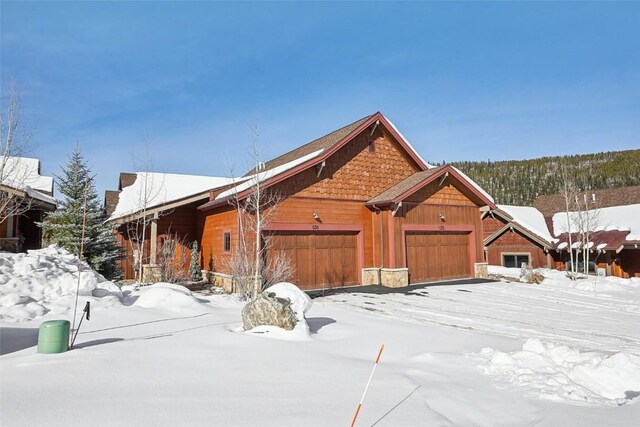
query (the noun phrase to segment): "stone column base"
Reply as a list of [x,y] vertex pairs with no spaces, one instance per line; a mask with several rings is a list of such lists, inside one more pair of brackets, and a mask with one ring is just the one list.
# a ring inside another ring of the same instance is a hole
[[409,277],[408,268],[380,268],[380,281],[382,286],[394,288],[405,287],[409,285]]
[[474,266],[474,276],[475,278],[486,279],[488,278],[488,263],[484,262],[480,263],[475,263]]
[[143,268],[142,281],[145,282],[149,282],[153,283],[161,281],[161,275],[160,266],[153,264],[143,264]]
[[234,293],[233,281],[233,277],[231,275],[212,271],[203,270],[203,278],[206,282],[215,286],[223,288],[224,291],[228,293]]
[[362,268],[362,286],[371,285],[380,285],[381,282],[380,277],[380,268]]

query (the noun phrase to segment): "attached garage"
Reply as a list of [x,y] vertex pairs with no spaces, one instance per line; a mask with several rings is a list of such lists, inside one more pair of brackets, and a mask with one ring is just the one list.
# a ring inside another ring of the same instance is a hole
[[476,250],[470,238],[470,232],[460,231],[448,232],[426,231],[407,231],[405,236],[406,246],[406,261],[410,274],[409,279],[410,283],[415,283],[440,280],[467,278],[472,277],[470,254],[471,250]]
[[290,259],[294,269],[293,283],[297,284],[300,288],[309,290],[313,289],[330,288],[359,284],[358,270],[358,232],[316,232],[312,233],[301,231],[279,231],[269,235],[270,242],[267,257],[267,261],[277,253],[282,253]]

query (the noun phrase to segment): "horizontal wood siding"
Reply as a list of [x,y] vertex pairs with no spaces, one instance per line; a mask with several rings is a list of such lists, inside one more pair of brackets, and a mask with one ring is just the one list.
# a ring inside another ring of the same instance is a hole
[[[372,218],[374,214],[360,202],[345,200],[336,200],[293,197],[288,197],[277,206],[277,212],[273,217],[271,224],[292,223],[298,223],[309,224],[309,230],[313,224],[321,224],[325,226],[336,225],[361,225],[363,229],[364,261],[364,267],[374,266],[373,251],[374,229],[372,225]],[[380,240],[379,229],[374,232],[378,233],[376,240]],[[319,221],[314,219],[314,212],[318,215]]]
[[200,242],[202,267],[207,270],[229,273],[225,268],[227,260],[231,252],[224,252],[224,232],[229,231],[231,235],[231,251],[236,249],[238,242],[237,212],[232,206],[224,206],[215,210],[206,212],[199,215],[198,223],[202,237]]
[[490,244],[487,249],[487,262],[491,265],[502,265],[502,254],[529,254],[532,268],[542,268],[547,267],[547,257],[542,247],[534,243],[516,231],[508,230]]

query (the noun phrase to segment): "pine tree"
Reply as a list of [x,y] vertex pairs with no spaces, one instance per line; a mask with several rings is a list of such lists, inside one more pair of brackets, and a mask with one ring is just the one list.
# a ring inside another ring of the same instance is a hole
[[202,274],[199,263],[198,246],[197,241],[194,241],[192,246],[191,261],[189,271],[190,277],[193,282],[198,282],[202,280]]
[[49,244],[56,244],[79,256],[82,237],[82,232],[85,192],[86,186],[86,214],[85,235],[83,247],[83,259],[95,270],[110,280],[120,278],[120,270],[115,262],[122,257],[122,252],[110,225],[105,224],[106,217],[95,189],[94,177],[91,176],[91,172],[81,154],[80,150],[77,146],[69,157],[61,176],[56,176],[56,186],[59,192],[65,198],[60,203],[59,209],[46,216],[42,223],[37,224],[43,229],[43,239]]

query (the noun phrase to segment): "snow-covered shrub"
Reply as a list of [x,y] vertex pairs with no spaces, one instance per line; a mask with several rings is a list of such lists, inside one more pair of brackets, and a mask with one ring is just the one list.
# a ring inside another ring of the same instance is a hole
[[521,269],[520,281],[531,284],[538,284],[543,283],[544,277],[540,271],[532,268],[527,265],[523,265]]

